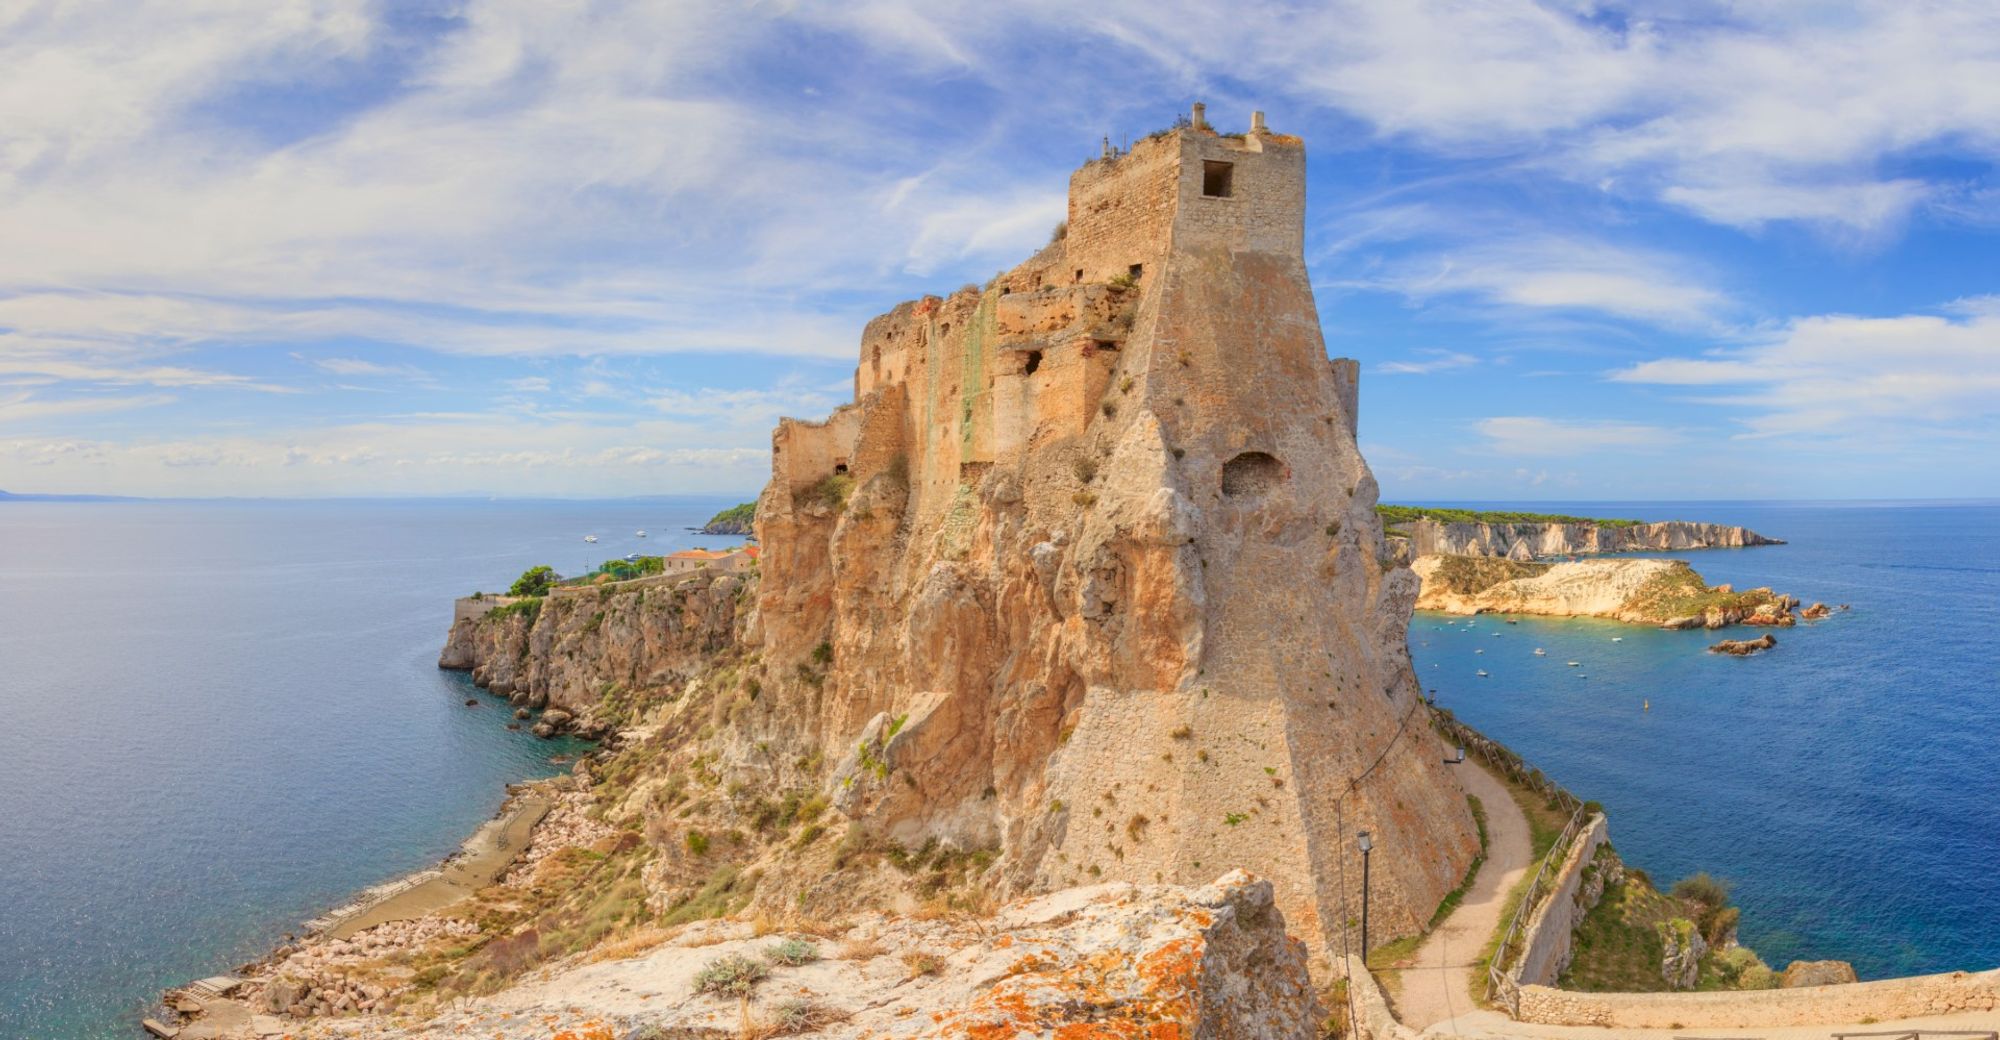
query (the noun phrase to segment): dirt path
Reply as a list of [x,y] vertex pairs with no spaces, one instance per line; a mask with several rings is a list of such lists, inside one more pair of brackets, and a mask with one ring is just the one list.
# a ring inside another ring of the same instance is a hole
[[538,794],[524,798],[507,813],[486,823],[465,842],[460,853],[435,876],[339,917],[326,931],[332,938],[343,939],[380,924],[423,917],[459,902],[499,877],[525,848],[537,823],[550,811],[551,803]]
[[1488,857],[1460,905],[1414,952],[1400,972],[1400,991],[1394,1001],[1398,1017],[1407,1026],[1419,1030],[1479,1011],[1472,1002],[1470,981],[1473,963],[1498,925],[1505,897],[1530,867],[1531,842],[1528,821],[1504,785],[1471,759],[1454,769],[1466,792],[1480,800],[1487,818]]

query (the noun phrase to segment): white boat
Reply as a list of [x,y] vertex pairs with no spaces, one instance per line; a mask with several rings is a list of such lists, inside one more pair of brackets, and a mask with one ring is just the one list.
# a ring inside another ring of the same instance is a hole
[[1475,654],[1483,654],[1483,649],[1475,649]]
[[598,539],[597,535],[592,534],[590,535],[585,535],[582,539],[587,543],[596,543]]
[[1488,672],[1482,669],[1477,671],[1477,676],[1482,677],[1488,677]]
[[1612,642],[1622,642],[1622,637],[1612,637]]
[[1567,666],[1572,667],[1580,667],[1580,662],[1574,660],[1566,661]]
[[1535,656],[1545,656],[1546,654],[1545,649],[1537,647],[1533,652]]
[[639,538],[643,538],[647,537],[647,533],[643,529],[635,532],[635,536]]

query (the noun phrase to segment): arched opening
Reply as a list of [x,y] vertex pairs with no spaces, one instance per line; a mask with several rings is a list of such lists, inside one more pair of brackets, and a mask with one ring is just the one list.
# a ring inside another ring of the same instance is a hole
[[1284,465],[1272,455],[1259,451],[1243,452],[1227,461],[1222,470],[1221,489],[1224,496],[1235,497],[1261,496],[1276,488],[1286,476]]

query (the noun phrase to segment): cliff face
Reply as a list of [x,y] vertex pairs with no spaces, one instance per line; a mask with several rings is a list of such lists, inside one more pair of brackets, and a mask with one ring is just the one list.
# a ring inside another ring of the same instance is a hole
[[524,707],[558,709],[589,719],[624,693],[673,688],[714,667],[719,654],[735,648],[755,578],[701,574],[694,577],[664,576],[581,589],[556,591],[535,604],[499,599],[490,608],[482,601],[462,600],[439,661],[440,667],[471,670],[475,683]]
[[1417,930],[1464,871],[1478,844],[1467,806],[1421,716],[1404,634],[1418,583],[1386,554],[1374,508],[1377,486],[1355,445],[1355,363],[1327,359],[1301,251],[1304,153],[1297,140],[1261,132],[1227,139],[1198,128],[1149,139],[1072,177],[1068,234],[985,288],[904,304],[867,326],[853,402],[820,424],[786,420],[774,435],[774,473],[756,512],[764,554],[758,633],[766,665],[815,677],[787,694],[814,704],[815,738],[841,760],[832,782],[837,808],[888,841],[999,848],[1001,888],[1028,893],[1105,879],[1197,883],[1222,868],[1245,868],[1273,880],[1286,918],[1319,954],[1335,953],[1360,904],[1357,829],[1397,852],[1376,864],[1371,906],[1376,937]]
[[1518,559],[1568,555],[1644,551],[1679,551],[1784,544],[1741,527],[1680,521],[1619,525],[1530,523],[1498,524],[1420,520],[1394,526],[1410,540],[1413,555],[1452,555],[1505,556]]

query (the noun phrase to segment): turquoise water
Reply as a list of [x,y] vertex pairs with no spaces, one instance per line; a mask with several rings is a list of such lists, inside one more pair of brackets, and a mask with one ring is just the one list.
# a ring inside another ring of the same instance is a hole
[[497,700],[463,706],[477,692],[463,675],[435,669],[454,595],[501,588],[532,562],[571,572],[635,550],[733,543],[681,532],[731,502],[702,498],[608,502],[0,503],[0,1038],[132,1037],[138,1014],[165,986],[230,969],[360,888],[436,862],[500,804],[505,783],[556,772],[551,755],[575,748],[508,731]]
[[1786,546],[1665,554],[1690,561],[1709,581],[1759,586],[1854,608],[1816,625],[1777,630],[1778,647],[1747,659],[1707,654],[1712,632],[1671,632],[1601,621],[1462,619],[1419,613],[1409,636],[1420,677],[1442,704],[1532,761],[1580,796],[1606,805],[1615,846],[1662,884],[1703,868],[1735,882],[1743,941],[1776,967],[1796,958],[1849,960],[1863,977],[2000,966],[2000,723],[2000,505],[1561,504],[1532,506],[1540,511],[1734,523],[1789,541]]

